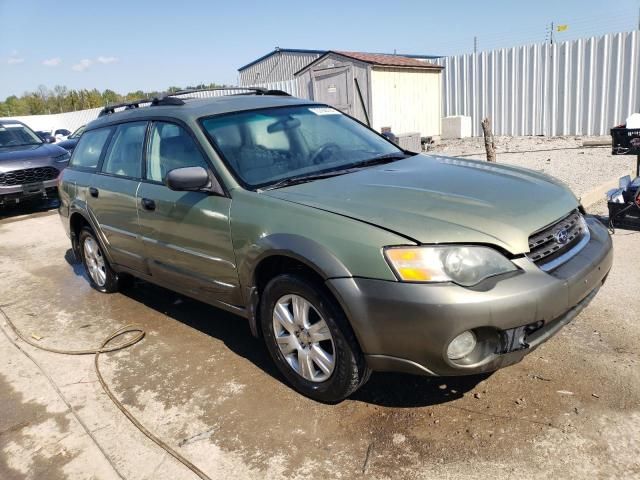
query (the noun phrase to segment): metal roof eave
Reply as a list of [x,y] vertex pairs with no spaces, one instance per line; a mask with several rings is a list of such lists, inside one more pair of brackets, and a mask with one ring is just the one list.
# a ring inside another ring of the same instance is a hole
[[322,55],[328,52],[325,50],[299,49],[277,48],[253,61],[243,66],[238,68],[237,71],[240,72],[248,68],[253,65],[258,63],[267,58],[277,53],[298,53],[317,54]]
[[[412,68],[418,70],[443,70],[444,66],[428,63],[423,66],[416,66],[388,65],[380,64],[356,58],[337,51],[329,50],[319,57],[304,67],[294,73],[294,77],[296,77],[303,72],[317,63],[318,63],[330,54],[335,54],[353,61],[356,61],[367,64],[373,67],[395,68],[402,69]],[[427,57],[413,56],[416,58],[425,58]],[[410,57],[407,55],[397,55],[399,56]],[[434,57],[438,59],[442,57]]]

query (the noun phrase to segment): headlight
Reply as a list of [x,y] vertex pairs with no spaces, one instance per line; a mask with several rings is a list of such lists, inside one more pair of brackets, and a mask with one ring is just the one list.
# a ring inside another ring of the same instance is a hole
[[453,282],[463,286],[472,286],[489,277],[517,270],[516,266],[499,252],[491,248],[479,246],[460,246],[445,245],[441,246],[405,247],[387,247],[384,252],[387,260],[397,275],[402,281],[411,282]]
[[56,163],[61,163],[70,161],[71,155],[69,152],[65,152],[65,153],[61,155],[53,158]]

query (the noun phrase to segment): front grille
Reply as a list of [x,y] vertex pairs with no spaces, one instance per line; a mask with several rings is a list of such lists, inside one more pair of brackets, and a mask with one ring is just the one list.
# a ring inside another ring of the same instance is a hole
[[31,168],[11,171],[4,173],[0,173],[0,186],[13,186],[36,182],[41,182],[55,179],[59,175],[59,170],[50,166],[46,166],[44,167]]
[[529,252],[526,256],[537,264],[543,264],[551,261],[570,249],[580,241],[585,233],[584,221],[582,215],[576,210],[552,225],[543,229],[529,237]]

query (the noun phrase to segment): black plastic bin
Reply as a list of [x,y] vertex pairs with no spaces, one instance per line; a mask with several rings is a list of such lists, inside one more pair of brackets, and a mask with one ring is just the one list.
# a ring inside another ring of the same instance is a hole
[[622,127],[615,127],[610,130],[612,138],[612,155],[640,155],[640,129],[629,129]]
[[623,126],[619,126],[611,129],[610,131],[612,139],[612,155],[637,155],[636,176],[640,176],[640,129],[628,129]]

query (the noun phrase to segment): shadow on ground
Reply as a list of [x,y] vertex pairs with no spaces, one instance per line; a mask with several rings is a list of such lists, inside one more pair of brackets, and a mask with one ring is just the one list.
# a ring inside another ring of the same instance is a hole
[[[263,341],[252,336],[247,322],[232,314],[141,280],[136,280],[131,287],[122,292],[127,297],[201,332],[222,341],[233,352],[248,360],[269,375],[286,384],[269,355]],[[402,407],[423,407],[448,402],[461,397],[490,375],[457,377],[423,377],[404,374],[374,373],[367,384],[351,396],[352,400],[381,406]]]
[[51,199],[26,200],[18,204],[0,206],[0,220],[7,220],[11,221],[13,218],[25,215],[37,216],[37,214],[49,213],[59,207],[59,200],[56,198],[49,198]]

